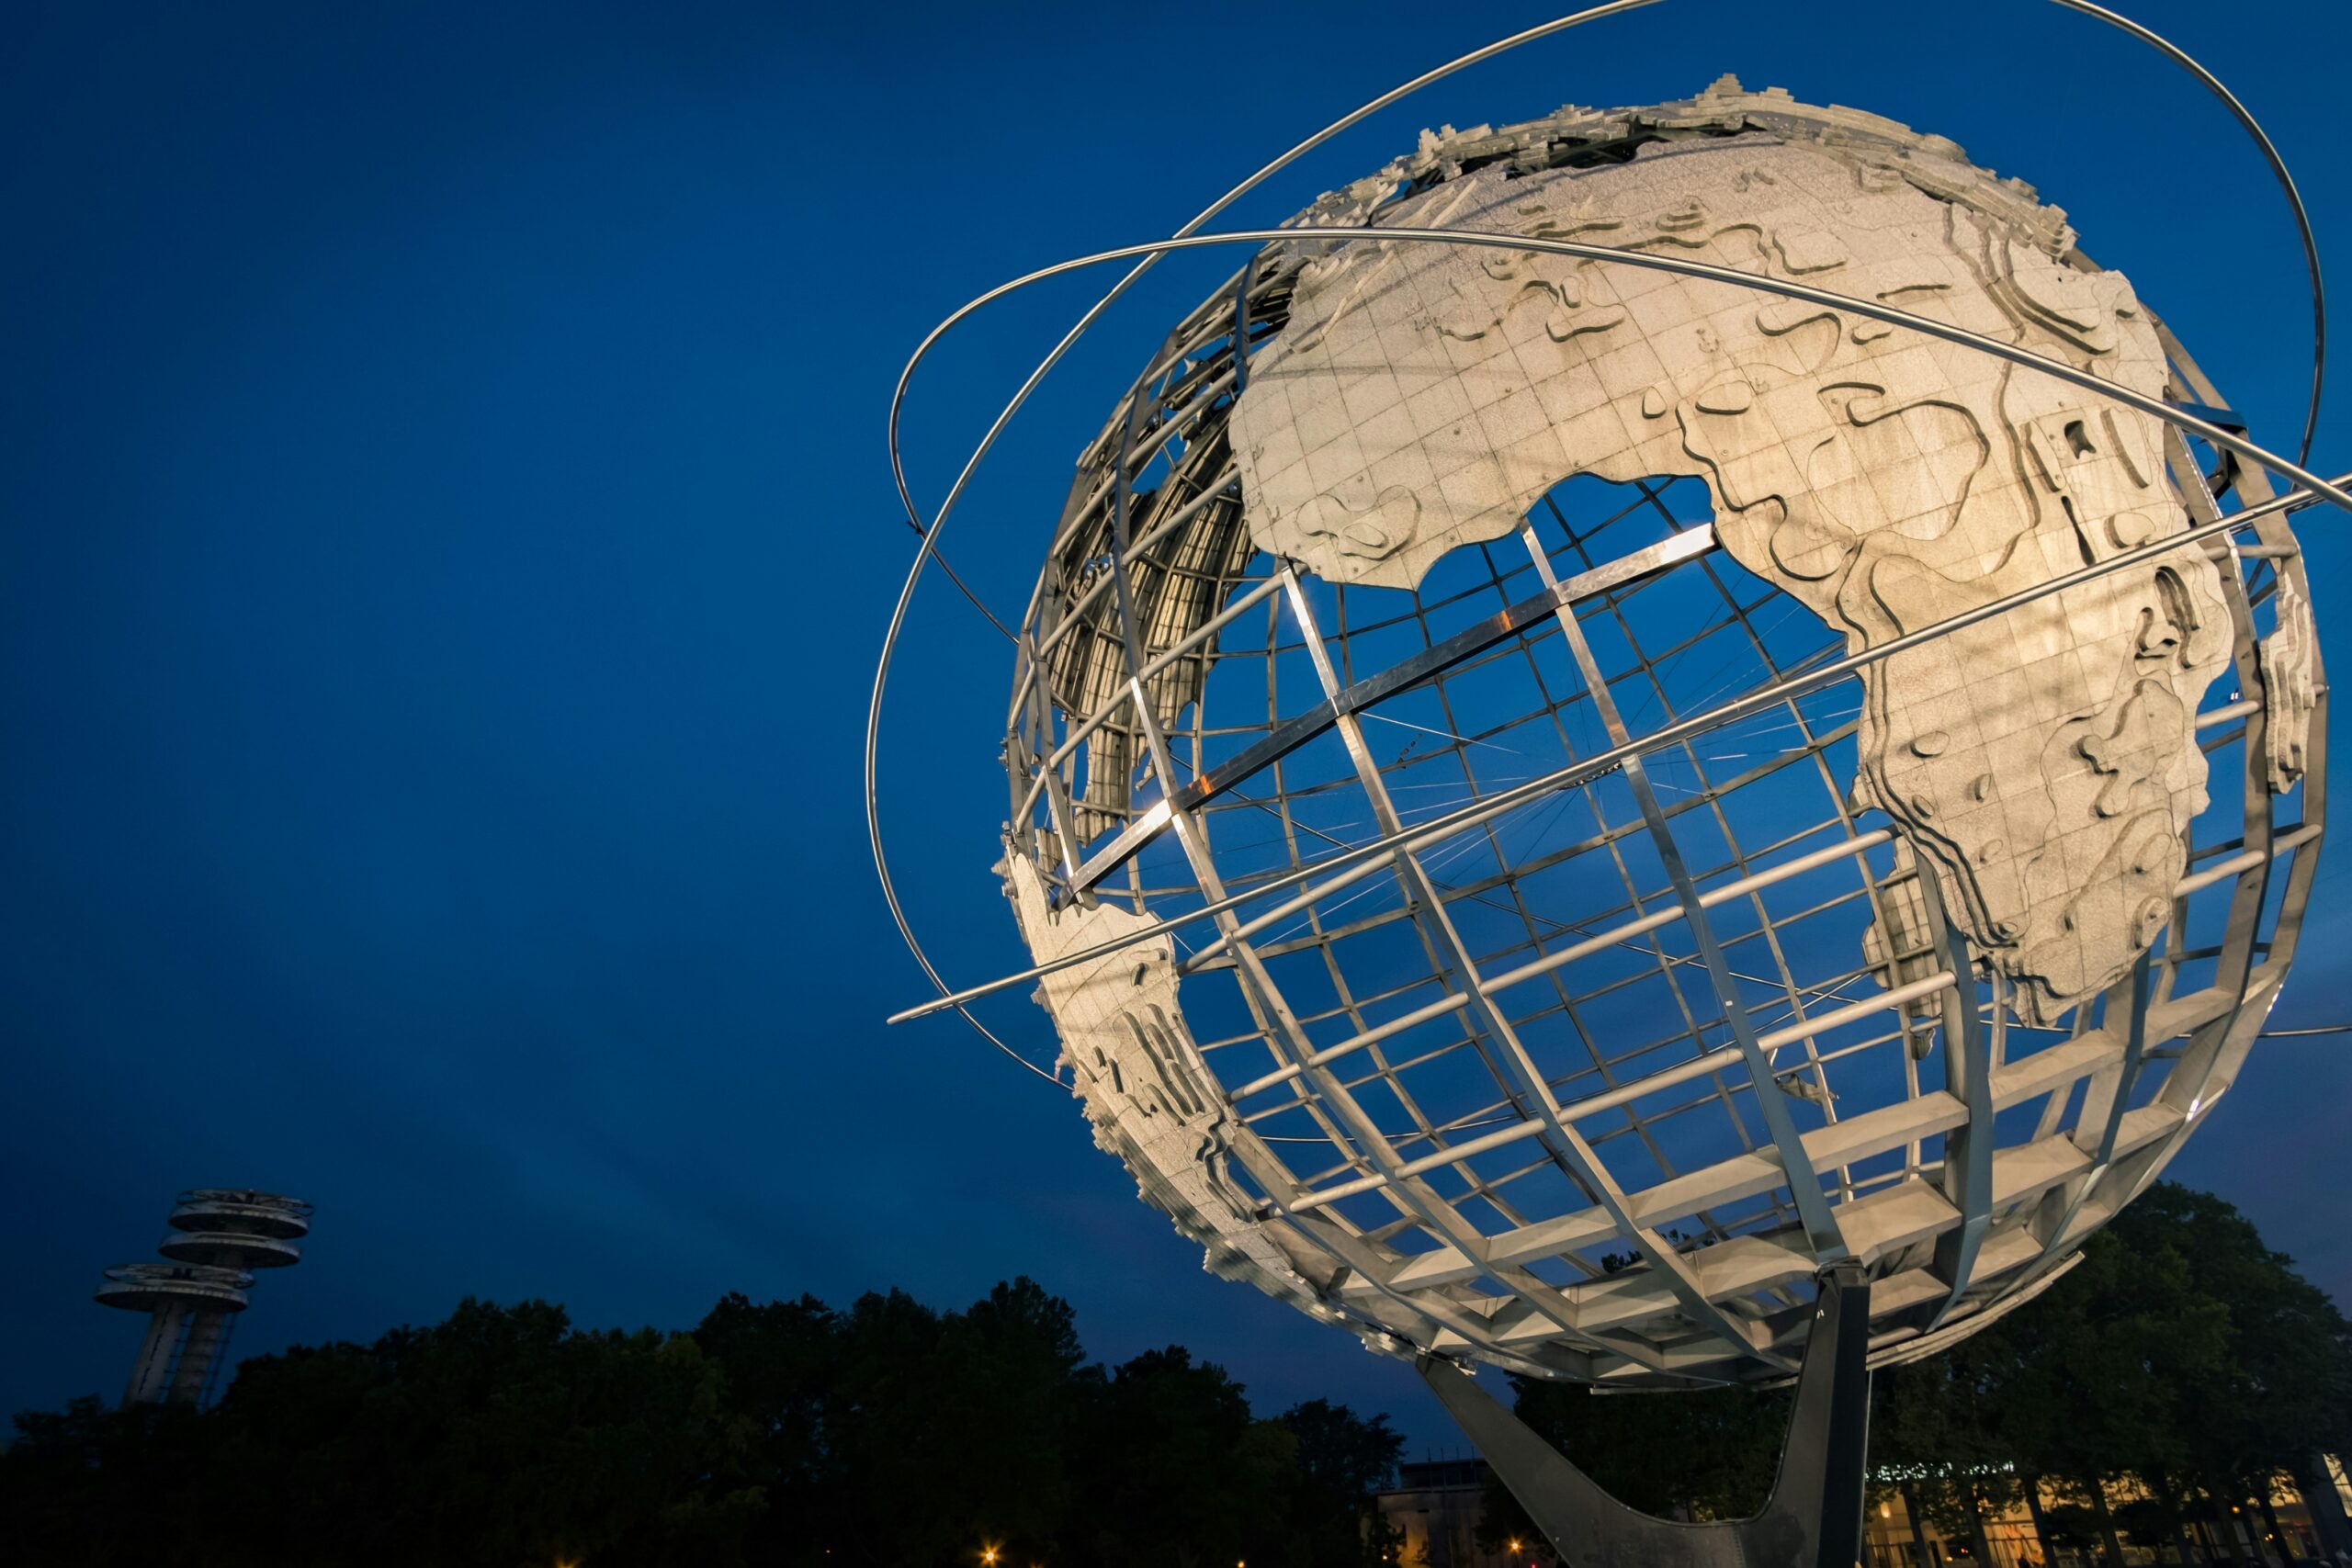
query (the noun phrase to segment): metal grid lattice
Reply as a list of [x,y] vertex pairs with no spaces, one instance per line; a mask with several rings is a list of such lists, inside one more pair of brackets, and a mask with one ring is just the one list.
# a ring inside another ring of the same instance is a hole
[[[1455,549],[1414,590],[1329,584],[1251,545],[1227,422],[1254,353],[1283,330],[1303,255],[1271,248],[1179,325],[1090,449],[1019,636],[1006,747],[1012,809],[1008,873],[1032,876],[1047,920],[1122,912],[1128,938],[1169,923],[1169,1006],[1136,1029],[1162,1080],[1151,1092],[1231,1212],[1216,1215],[1095,1104],[1098,1130],[1220,1267],[1351,1325],[1379,1346],[1479,1357],[1527,1372],[1655,1387],[1784,1374],[1793,1367],[1819,1269],[1859,1255],[1875,1275],[1873,1355],[1913,1355],[2032,1295],[2164,1163],[2234,1075],[2291,956],[2322,816],[2324,707],[2314,714],[2300,792],[2275,793],[2266,773],[2261,644],[2301,570],[2281,507],[2246,516],[2247,544],[2211,536],[2233,619],[2236,680],[2215,682],[2196,722],[2212,781],[2166,930],[2131,976],[2047,1024],[2034,1024],[1953,920],[1900,832],[1851,798],[1862,682],[1819,619],[1718,547],[1698,483],[1567,481],[1505,539]],[[1046,1000],[1071,1037],[1069,1011],[1128,964],[1115,953],[1047,976]],[[2197,525],[2222,518],[2201,477],[2213,455],[2175,433],[2170,467]],[[2221,402],[2167,333],[2177,401]],[[2260,508],[2272,498],[2257,473],[2232,468],[2219,505]]]

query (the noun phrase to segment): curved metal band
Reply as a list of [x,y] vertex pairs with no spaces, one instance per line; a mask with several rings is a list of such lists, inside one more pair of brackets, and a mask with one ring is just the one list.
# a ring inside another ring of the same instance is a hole
[[[878,727],[890,666],[912,596],[927,561],[938,554],[937,535],[1003,430],[1044,378],[1101,315],[1157,262],[1157,255],[1147,255],[1079,319],[1029,375],[991,423],[957,476],[928,529],[922,524],[907,482],[899,436],[899,419],[914,364],[911,360],[894,389],[888,419],[888,446],[894,480],[910,523],[922,541],[894,608],[877,663],[869,702],[864,754],[869,848],[891,917],[911,954],[943,997],[950,990],[915,935],[894,885],[877,816]],[[1234,202],[1292,163],[1375,112],[1448,75],[1531,41],[1599,18],[1659,3],[1656,0],[1611,0],[1606,4],[1537,26],[1464,55],[1371,100],[1298,143],[1218,198],[1179,231],[1180,236],[1196,232]],[[1001,1051],[1051,1082],[1060,1080],[1019,1055],[960,1006],[956,1010]]]
[[1795,282],[1669,254],[1565,240],[1476,231],[1368,225],[1340,227],[1254,229],[1187,236],[1104,251],[1046,266],[992,288],[951,314],[924,339],[909,368],[943,335],[977,310],[1023,288],[1080,268],[1139,255],[1224,244],[1363,241],[1404,241],[1557,254],[1744,288],[1911,330],[2052,377],[2174,425],[2241,459],[2285,478],[2340,509],[2352,513],[2352,494],[2242,435],[2183,410],[2052,357],[1896,308]]
[[[2222,82],[2187,52],[2156,33],[2088,0],[2052,0],[2053,4],[2106,23],[2155,49],[2186,70],[2222,102],[2256,144],[2288,197],[2306,256],[2314,313],[2314,378],[2298,459],[2307,459],[2317,415],[2324,371],[2324,299],[2316,243],[2304,205],[2285,164],[2258,123]],[[1295,145],[1216,200],[1175,232],[1174,238],[1188,238],[1246,194],[1301,157],[1374,114],[1448,76],[1538,39],[1615,15],[1657,4],[1660,0],[1615,0],[1541,24],[1456,58],[1375,97]],[[1001,432],[1056,364],[1101,315],[1158,261],[1157,254],[1146,256],[1084,314],[1030,374],[989,427],[956,479],[929,528],[924,526],[906,479],[898,432],[906,389],[915,366],[910,362],[894,391],[888,421],[888,446],[894,479],[910,526],[923,538],[944,523]]]
[[[1069,259],[1010,280],[973,299],[933,328],[910,362],[909,374],[933,344],[969,315],[1025,287],[1087,266],[1141,255],[1222,244],[1305,242],[1403,241],[1555,254],[1725,284],[1851,313],[1917,332],[2051,377],[2167,423],[2298,485],[2293,500],[2320,499],[2352,513],[2352,493],[2252,441],[2177,408],[2055,359],[1899,309],[1800,284],[1681,257],[1563,240],[1454,230],[1363,226],[1239,231],[1172,239]],[[868,818],[870,837],[891,909],[913,948],[911,935],[884,860],[873,791],[880,689],[880,674],[868,728]],[[2203,531],[2190,530],[2040,586],[2046,592],[2191,541]],[[952,1006],[972,1018],[960,1000],[984,992],[952,992],[919,946],[915,954],[944,999],[892,1016],[893,1022]],[[1938,634],[1983,617],[1973,611],[1839,662],[1858,668],[1930,633]],[[920,556],[893,611],[890,637],[894,644],[919,575]],[[2041,595],[2030,591],[1987,607],[1987,614]],[[982,1032],[1008,1055],[1038,1070],[983,1027]],[[1410,835],[1417,841],[1451,818],[1442,818]],[[1494,798],[1502,801],[1546,782],[1539,780]],[[1663,730],[1634,749],[1645,752],[1669,733]],[[1334,856],[1315,863],[1319,868],[1359,856]],[[2232,525],[2254,514],[2251,509],[2222,521]],[[1363,852],[1386,847],[1376,839]],[[1288,884],[1279,879],[1256,891]]]
[[2313,358],[2311,389],[2297,461],[2308,464],[2323,393],[2326,327],[2324,294],[2318,247],[2307,209],[2289,169],[2268,136],[2237,97],[2220,80],[2184,51],[2145,27],[2088,0],[2052,0],[2053,4],[2108,24],[2157,51],[2196,78],[2226,108],[2257,147],[2290,205],[2304,256],[2308,275],[2312,314]]
[[[911,598],[927,560],[935,554],[955,584],[1008,639],[1012,635],[939,554],[936,536],[1007,424],[1071,346],[1166,251],[1157,248],[1139,253],[1138,264],[1081,316],[1030,374],[993,421],[954,482],[928,529],[921,519],[906,479],[899,431],[907,388],[922,355],[941,333],[934,332],[906,367],[894,390],[887,426],[893,478],[909,521],[922,541],[892,614],[876,667],[868,709],[865,750],[865,779],[869,846],[891,916],[910,951],[944,998],[950,990],[915,936],[895,887],[880,830],[877,795],[879,722],[888,673]],[[2086,0],[2053,0],[2054,4],[2110,25],[2164,53],[2219,97],[2256,144],[2287,196],[2305,254],[2311,287],[2314,339],[2312,383],[2297,462],[2309,463],[2324,378],[2325,309],[2318,251],[2307,211],[2285,164],[2258,123],[2220,80],[2185,51],[2149,29]],[[1614,0],[1535,26],[1454,59],[1375,97],[1299,142],[1226,193],[1177,231],[1176,239],[1188,238],[1244,195],[1312,150],[1427,85],[1530,42],[1611,16],[1657,4],[1659,0]],[[960,1006],[956,1010],[997,1048],[1049,1081],[1060,1081],[1020,1055]]]
[[[904,581],[891,615],[883,660],[869,708],[865,750],[866,805],[870,843],[885,900],[904,942],[924,973],[944,998],[951,989],[912,931],[888,868],[882,846],[876,806],[876,778],[880,706],[889,652],[899,636],[919,579],[922,558],[934,551],[933,539],[925,536],[915,565]],[[1057,1074],[1036,1065],[1006,1043],[960,1003],[948,1004],[998,1050],[1028,1071],[1059,1087],[1064,1087]]]
[[[1451,74],[1542,38],[1603,17],[1660,3],[1657,0],[1611,0],[1605,4],[1533,27],[1459,57],[1374,98],[1294,146],[1223,195],[1176,231],[1177,239],[1197,233],[1220,212],[1292,163],[1379,110]],[[1158,261],[1158,256],[1147,256],[1081,316],[1025,380],[990,426],[953,485],[931,527],[935,530],[952,511],[967,482],[1001,432],[1043,378],[1094,321]],[[928,535],[907,483],[897,434],[908,380],[913,367],[911,363],[894,391],[888,424],[892,473],[910,523],[920,535]]]

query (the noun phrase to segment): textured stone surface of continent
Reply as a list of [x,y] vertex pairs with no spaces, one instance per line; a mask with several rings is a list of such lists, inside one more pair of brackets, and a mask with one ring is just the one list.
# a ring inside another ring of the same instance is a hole
[[[1451,548],[1505,536],[1553,486],[1580,472],[1616,481],[1692,475],[1710,489],[1721,543],[1744,566],[1793,595],[1860,650],[2186,528],[2155,421],[2021,367],[1847,312],[1713,282],[1527,251],[1363,241],[1330,243],[1302,269],[1286,326],[1258,355],[1231,420],[1255,543],[1339,582],[1411,587]],[[2015,986],[2021,1012],[2046,1021],[2119,977],[2165,923],[2207,776],[2192,725],[2204,689],[2228,660],[2232,634],[2214,565],[2187,547],[1872,664],[1865,673],[1858,795],[1886,812],[1938,876],[1950,908]],[[1685,256],[1891,305],[2064,360],[2149,396],[2163,395],[2167,373],[2156,335],[2122,276],[2066,265],[2064,217],[1972,165],[1940,139],[1795,130],[1767,116],[1768,129],[1643,145],[1623,164],[1531,171],[1490,161],[1378,209],[1379,223],[1566,238]],[[1686,118],[1776,100],[1720,86],[1679,109]]]
[[[1044,977],[1040,993],[1064,1043],[1064,1058],[1101,1148],[1119,1158],[1136,1178],[1140,1197],[1173,1219],[1179,1230],[1204,1247],[1205,1267],[1221,1277],[1245,1280],[1279,1298],[1320,1312],[1320,1292],[1302,1270],[1313,1262],[1289,1254],[1277,1229],[1261,1224],[1249,1195],[1237,1188],[1229,1173],[1235,1122],[1184,1024],[1170,945],[1163,937]],[[1052,911],[1036,868],[1015,854],[1001,865],[1021,931],[1040,963],[1112,941],[1150,923],[1148,919],[1105,905]],[[1354,1324],[1378,1348],[1377,1337]]]

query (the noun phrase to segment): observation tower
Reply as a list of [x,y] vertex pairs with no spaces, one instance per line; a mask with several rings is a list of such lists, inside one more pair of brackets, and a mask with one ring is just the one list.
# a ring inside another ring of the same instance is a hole
[[295,1198],[245,1190],[203,1189],[181,1192],[168,1222],[173,1230],[157,1247],[165,1262],[130,1264],[108,1269],[94,1299],[104,1305],[152,1314],[124,1395],[124,1405],[167,1402],[201,1404],[210,1397],[225,1358],[234,1315],[248,1307],[254,1269],[289,1267],[300,1260],[299,1242],[308,1233],[311,1205]]

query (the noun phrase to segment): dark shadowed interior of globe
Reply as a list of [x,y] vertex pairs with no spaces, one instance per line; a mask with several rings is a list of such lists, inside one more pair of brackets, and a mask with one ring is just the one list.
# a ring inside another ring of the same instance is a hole
[[[1641,739],[1817,671],[1849,650],[1808,608],[1713,547],[1708,491],[1688,478],[1625,486],[1574,478],[1532,510],[1519,536],[1453,549],[1415,590],[1334,586],[1251,546],[1227,434],[1237,335],[1255,346],[1280,331],[1297,263],[1255,262],[1178,328],[1090,451],[1024,620],[1007,743],[1012,841],[1061,908],[1104,905],[1166,920],[1265,887],[1264,897],[1173,933],[1184,1031],[1213,1080],[1212,1154],[1255,1220],[1282,1234],[1326,1310],[1377,1342],[1642,1388],[1786,1376],[1822,1264],[1854,1236],[1876,1277],[1873,1358],[1907,1359],[2029,1298],[2162,1164],[2228,1083],[2259,1019],[2239,1017],[2290,956],[2320,813],[2318,766],[2290,795],[2265,787],[2256,642],[2273,629],[2281,571],[2301,572],[2280,519],[2215,556],[2235,624],[2235,667],[2207,692],[2197,727],[2210,790],[2168,925],[2136,972],[2047,1025],[2025,1022],[1883,818],[1853,798],[1861,682],[1854,673],[1650,748]],[[1493,815],[1296,881],[1305,869],[1596,758],[1582,777]],[[2173,470],[2198,523],[2270,493],[2244,476],[2207,501],[2211,452],[2178,443]],[[2222,403],[2167,333],[2181,401]],[[1792,1129],[1812,1171],[1788,1180]],[[1579,639],[1602,679],[1579,673]]]

